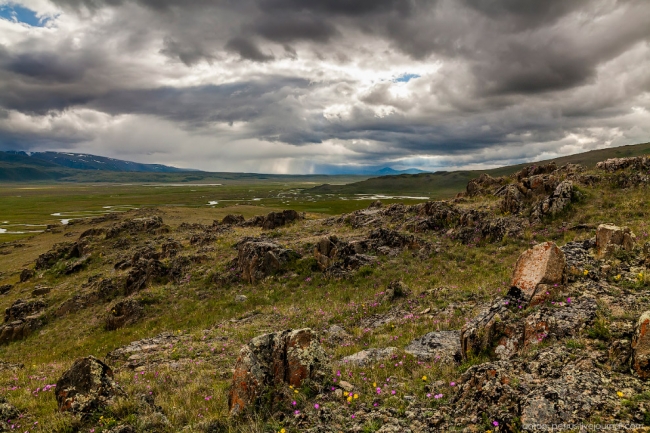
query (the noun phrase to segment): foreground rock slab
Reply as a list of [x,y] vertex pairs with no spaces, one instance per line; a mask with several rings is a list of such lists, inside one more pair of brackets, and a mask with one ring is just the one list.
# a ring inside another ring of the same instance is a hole
[[650,311],[645,311],[640,317],[637,322],[634,335],[632,342],[632,369],[640,378],[645,379],[650,378]]
[[307,381],[319,387],[330,371],[328,358],[319,342],[316,333],[308,328],[296,330],[286,330],[281,332],[266,334],[255,338],[242,348],[234,370],[233,379],[228,398],[229,411],[231,415],[237,415],[251,410],[261,404],[262,397],[270,397],[270,403],[281,398],[280,390],[282,386],[300,387]]
[[546,242],[537,245],[521,254],[516,263],[511,283],[510,295],[516,298],[521,299],[532,304],[539,303],[544,297],[549,288],[564,283],[566,274],[566,260],[563,252],[554,242]]
[[91,412],[110,403],[117,396],[125,393],[114,381],[113,372],[109,366],[91,355],[77,360],[61,377],[57,382],[55,393],[58,406],[60,411],[66,411],[83,414]]
[[618,249],[622,249],[625,251],[633,251],[636,241],[636,237],[628,227],[620,227],[610,224],[602,224],[598,226],[596,234],[596,244],[597,254],[600,258],[611,254]]

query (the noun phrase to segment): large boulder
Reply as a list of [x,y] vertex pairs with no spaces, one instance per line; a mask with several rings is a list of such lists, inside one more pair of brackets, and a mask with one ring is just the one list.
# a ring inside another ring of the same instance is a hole
[[598,257],[603,257],[612,253],[619,249],[627,251],[632,251],[636,243],[636,236],[628,227],[619,227],[612,224],[602,224],[598,226],[596,234],[596,248]]
[[456,330],[444,331],[431,332],[419,338],[414,340],[405,348],[405,352],[410,354],[416,357],[420,360],[432,360],[442,362],[458,362],[461,358],[460,331]]
[[645,311],[639,318],[636,325],[634,336],[632,342],[632,369],[640,378],[645,379],[650,378],[650,311]]
[[124,391],[115,383],[111,368],[93,356],[89,356],[75,361],[71,368],[65,372],[57,382],[55,392],[57,402],[60,411],[69,411],[74,413],[87,414],[109,404],[117,395],[125,395]]
[[460,334],[461,356],[465,361],[472,355],[483,353],[494,346],[498,337],[505,334],[505,326],[506,320],[511,314],[509,307],[510,299],[499,299],[492,304],[482,309],[478,315],[473,319],[467,322],[462,328]]
[[510,295],[516,298],[521,299],[525,302],[535,304],[541,302],[553,287],[564,284],[566,279],[566,260],[563,252],[554,242],[546,242],[537,245],[521,254],[516,263],[511,282]]
[[280,398],[282,387],[287,386],[299,387],[308,381],[312,385],[320,387],[325,379],[331,373],[328,358],[318,341],[316,333],[309,328],[296,330],[286,330],[281,332],[266,334],[255,338],[242,348],[234,369],[233,379],[228,398],[229,411],[233,415],[241,414],[259,406],[263,396],[271,399],[266,403],[271,403]]
[[251,283],[258,281],[282,269],[284,265],[300,257],[298,253],[290,249],[283,248],[276,243],[264,241],[248,241],[239,245],[238,250],[238,264],[244,280]]

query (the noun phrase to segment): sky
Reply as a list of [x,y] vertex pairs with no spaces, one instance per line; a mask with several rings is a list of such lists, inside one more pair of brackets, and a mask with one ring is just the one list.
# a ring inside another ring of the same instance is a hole
[[426,170],[478,169],[546,159],[595,149],[650,141],[650,0],[213,0],[0,0],[0,150],[50,150],[82,152],[147,163],[157,163],[206,170],[304,174],[353,172],[370,167],[415,168]]

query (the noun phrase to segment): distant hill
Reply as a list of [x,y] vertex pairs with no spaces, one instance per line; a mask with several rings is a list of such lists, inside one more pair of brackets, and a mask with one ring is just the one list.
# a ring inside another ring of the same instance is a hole
[[145,164],[94,155],[77,153],[53,152],[30,152],[3,152],[10,156],[23,157],[22,162],[27,163],[32,160],[36,164],[40,164],[40,160],[60,166],[80,170],[95,170],[125,172],[151,172],[166,173],[184,171],[195,171],[157,164]]
[[569,163],[579,164],[589,167],[595,166],[597,162],[610,158],[637,156],[650,153],[650,143],[641,144],[596,150],[548,160],[503,167],[488,170],[442,171],[433,173],[405,174],[376,177],[362,181],[344,185],[334,185],[326,184],[307,190],[311,194],[400,194],[421,195],[437,199],[448,198],[465,189],[468,181],[485,173],[495,177],[511,175],[527,165],[548,163],[554,161],[559,166]]

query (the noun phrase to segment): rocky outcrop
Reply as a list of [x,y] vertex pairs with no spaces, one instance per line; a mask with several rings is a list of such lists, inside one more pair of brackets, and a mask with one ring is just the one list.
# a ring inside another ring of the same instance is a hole
[[492,194],[494,189],[502,185],[507,181],[503,178],[494,178],[487,174],[483,172],[478,178],[470,180],[467,185],[466,192],[469,197],[474,197],[480,195]]
[[610,255],[620,249],[627,251],[631,251],[634,249],[636,242],[636,237],[628,227],[619,227],[612,224],[602,224],[598,226],[596,234],[596,245],[597,255],[600,257],[604,257]]
[[110,331],[118,329],[136,322],[143,316],[144,310],[142,304],[138,301],[134,299],[124,299],[124,300],[117,302],[111,309],[106,319],[106,329]]
[[286,264],[300,257],[298,253],[290,249],[283,248],[276,243],[264,241],[248,241],[239,245],[237,262],[244,281],[251,283],[258,281],[281,270]]
[[231,415],[238,415],[259,407],[263,396],[269,399],[266,403],[271,404],[281,396],[279,388],[286,386],[300,387],[307,382],[319,388],[330,373],[328,358],[319,343],[316,334],[310,329],[298,329],[263,335],[255,338],[242,348],[234,369],[233,379],[228,398],[228,405]]
[[641,315],[637,321],[631,346],[632,350],[632,368],[636,375],[644,380],[650,378],[650,311],[646,311]]
[[517,214],[522,209],[523,205],[523,201],[524,197],[519,190],[515,185],[508,185],[501,191],[500,195],[502,199],[499,204],[500,210],[505,213]]
[[511,282],[510,294],[513,298],[520,299],[527,303],[537,304],[546,298],[546,292],[554,291],[556,287],[565,283],[566,279],[566,262],[564,254],[560,248],[553,242],[547,242],[537,245],[521,254],[516,263]]
[[531,221],[539,222],[544,217],[557,215],[566,209],[573,199],[573,182],[569,181],[563,181],[557,186],[552,194],[534,207],[531,213]]
[[61,377],[57,382],[55,394],[59,410],[82,414],[88,414],[111,403],[116,396],[126,394],[115,382],[111,368],[93,356],[89,356],[77,360]]
[[169,228],[163,224],[163,219],[159,216],[150,216],[152,217],[136,218],[122,221],[113,225],[106,230],[106,239],[114,238],[125,232],[133,235],[139,233],[161,234],[169,232]]
[[13,285],[9,284],[3,284],[5,285],[0,285],[0,295],[3,295],[9,292],[13,287]]
[[405,348],[405,352],[410,354],[423,361],[431,360],[443,363],[448,363],[459,362],[461,358],[460,331],[454,330],[452,331],[441,331],[431,332],[419,338],[414,340]]
[[5,310],[4,324],[0,328],[0,344],[23,339],[37,329],[43,326],[44,322],[44,310],[47,305],[42,299],[23,300],[19,299]]
[[650,169],[650,156],[642,156],[640,157],[613,158],[598,162],[596,166],[597,168],[611,173],[629,168],[636,170],[646,170]]
[[390,358],[396,354],[398,348],[392,347],[388,347],[386,348],[373,348],[364,350],[343,358],[341,359],[341,363],[346,364],[351,364],[357,366],[366,366],[382,360]]
[[153,279],[165,277],[167,274],[168,270],[163,263],[158,260],[153,258],[149,259],[143,258],[139,258],[133,265],[126,278],[125,285],[125,295],[129,295],[145,288],[146,284]]
[[25,282],[29,280],[35,276],[35,274],[34,270],[30,269],[23,269],[20,274],[19,279],[20,283]]
[[278,227],[284,226],[290,223],[301,219],[301,215],[297,211],[293,210],[285,210],[281,212],[272,212],[268,214],[265,218],[262,228],[267,230],[274,229]]
[[221,220],[220,224],[225,225],[237,225],[243,223],[245,220],[243,216],[244,215],[236,214],[228,214]]
[[401,233],[395,230],[380,228],[371,231],[369,239],[370,244],[376,249],[381,247],[398,248],[418,249],[422,246],[421,243],[414,235],[410,234]]
[[383,301],[387,302],[391,302],[399,298],[405,297],[409,295],[410,291],[408,287],[401,281],[397,280],[389,283],[386,289],[383,293],[381,297]]

